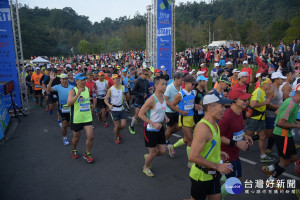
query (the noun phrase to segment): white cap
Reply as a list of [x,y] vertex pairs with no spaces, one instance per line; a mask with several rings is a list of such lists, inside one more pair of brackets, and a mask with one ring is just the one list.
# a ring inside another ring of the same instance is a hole
[[196,75],[199,76],[204,74],[206,72],[202,71],[198,71]]
[[233,62],[229,61],[225,64],[228,65],[232,65],[232,63]]
[[68,75],[64,73],[59,76],[61,78],[68,78]]
[[244,59],[243,64],[248,64],[248,62],[249,61],[245,60]]
[[36,67],[35,70],[40,70],[40,67]]
[[232,73],[239,73],[241,72],[237,69],[233,69]]
[[199,66],[204,66],[204,63],[203,63]]
[[261,73],[257,73],[256,76],[256,78],[259,78],[261,75]]
[[161,69],[165,68],[164,64],[163,66],[162,64]]
[[281,72],[273,72],[271,76],[271,79],[282,78],[280,79],[285,79],[288,77],[283,76]]
[[219,63],[214,63],[214,66],[219,66]]
[[240,79],[240,78],[248,76],[247,72],[240,72],[238,75],[238,79]]
[[105,67],[105,65],[101,65],[101,68]]
[[204,96],[203,101],[203,105],[205,105],[213,103],[228,104],[229,104],[233,101],[226,98],[220,98],[218,97],[214,94],[208,94]]

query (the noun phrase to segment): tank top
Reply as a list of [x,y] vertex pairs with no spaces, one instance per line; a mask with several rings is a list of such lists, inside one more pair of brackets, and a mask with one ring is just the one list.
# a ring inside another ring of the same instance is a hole
[[[166,102],[164,97],[163,96],[164,100],[163,103],[160,103],[155,94],[151,95],[154,97],[155,101],[155,106],[152,110],[148,110],[147,114],[147,118],[151,120],[152,122],[159,123],[163,122],[166,110]],[[159,132],[160,130],[155,129],[151,124],[147,124],[147,131],[150,131]]]
[[[194,108],[195,94],[193,90],[188,94],[188,93],[185,89],[181,89],[179,93],[181,93],[182,96],[182,100],[180,101],[178,105],[180,110],[184,111],[188,111],[187,117],[188,116],[193,116],[194,114]],[[178,114],[182,116],[182,114],[180,113]]]
[[[282,89],[285,84],[289,84],[290,85],[289,83],[285,82],[279,87],[279,92],[282,97],[283,97],[283,94]],[[292,95],[292,91],[289,95],[290,97]]]
[[[212,136],[212,138],[209,142],[205,143],[205,144],[200,155],[206,159],[207,160],[214,163],[220,163],[221,159],[221,145],[220,130],[217,124],[216,123],[217,129],[216,131],[214,127],[211,123],[204,119],[201,119],[201,121],[197,123],[204,123],[210,128]],[[194,165],[193,163],[193,165],[190,172],[190,177],[196,181],[200,180],[201,181],[208,181],[213,179],[213,176],[205,173]]]
[[[90,101],[89,96],[90,98],[89,91],[89,90],[86,86],[85,89],[80,95],[75,102],[71,107],[71,123],[77,124],[79,123],[83,123],[92,122],[92,115],[90,107]],[[74,87],[75,95],[78,93],[78,88],[76,87]]]
[[113,106],[113,109],[110,110],[115,111],[121,111],[125,108],[123,106],[123,102],[124,86],[122,85],[120,85],[120,89],[116,89],[115,86],[113,86],[110,88],[111,92],[110,102]]
[[106,80],[102,81],[102,82],[99,80],[94,83],[96,83],[97,91],[97,98],[102,99],[104,99],[106,95],[105,89],[109,88],[108,87],[108,81]]
[[[272,85],[271,87],[274,88],[274,89],[276,93],[276,97],[270,100],[272,104],[277,105],[281,105],[283,102],[283,97],[282,95],[277,88]],[[276,118],[277,115],[276,115],[275,111],[269,110],[267,108],[266,113],[266,117],[275,118]]]
[[232,88],[238,83],[238,79],[236,80],[235,81],[232,77],[231,79],[231,88]]

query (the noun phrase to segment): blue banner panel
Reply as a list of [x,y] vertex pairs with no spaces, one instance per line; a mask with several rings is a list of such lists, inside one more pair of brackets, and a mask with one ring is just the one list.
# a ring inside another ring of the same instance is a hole
[[2,95],[0,95],[0,140],[4,137],[4,133],[8,125],[10,120],[10,116],[6,105],[4,99]]
[[165,66],[167,70],[167,72],[171,77],[172,51],[172,1],[168,0],[157,0],[157,68],[160,70],[161,66]]
[[[15,85],[15,89],[13,95],[14,101],[18,107],[22,107],[19,84],[17,68],[16,63],[16,57],[15,52],[13,35],[12,24],[9,5],[8,0],[1,0],[0,3],[0,82],[5,81],[9,81],[13,80]],[[4,99],[8,108],[11,104],[11,100],[9,95],[5,95]],[[3,89],[4,88],[0,87],[0,93],[3,94]]]

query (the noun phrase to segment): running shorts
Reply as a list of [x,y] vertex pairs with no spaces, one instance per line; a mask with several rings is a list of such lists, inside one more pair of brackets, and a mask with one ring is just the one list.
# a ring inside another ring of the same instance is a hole
[[65,121],[70,122],[70,113],[62,113],[61,109],[60,111],[59,109],[58,112],[63,122],[64,121],[67,120]]
[[146,130],[146,128],[147,126],[145,122],[144,127],[144,132],[145,146],[148,147],[152,148],[157,146],[159,144],[164,145],[162,144],[166,144],[165,134],[165,130],[163,126],[162,127],[159,132],[149,131]]
[[274,134],[273,133],[273,138],[276,144],[279,156],[285,159],[287,159],[291,158],[292,155],[297,155],[297,153],[293,137],[288,137],[286,151],[285,155],[283,152],[284,148],[285,137]]
[[179,117],[179,113],[177,112],[171,113],[173,112],[167,112],[165,113],[168,118],[169,118],[169,123],[168,121],[167,126],[172,126],[178,123]]
[[179,115],[178,125],[179,127],[183,126],[188,127],[193,127],[194,125],[194,117],[192,116],[183,116]]
[[209,181],[195,181],[195,180],[191,178],[192,185],[191,186],[191,196],[196,200],[205,200],[207,196],[208,195],[212,195],[221,193],[221,186],[220,179],[213,179]]
[[72,123],[71,124],[71,130],[75,131],[73,132],[78,132],[82,130],[84,130],[82,129],[86,126],[92,126],[93,125],[92,122],[88,122],[84,123],[74,123],[76,124]]

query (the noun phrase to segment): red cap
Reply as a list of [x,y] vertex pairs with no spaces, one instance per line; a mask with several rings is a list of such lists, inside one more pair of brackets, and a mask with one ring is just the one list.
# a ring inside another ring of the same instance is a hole
[[233,90],[229,92],[228,97],[229,99],[233,100],[238,98],[244,100],[248,100],[252,95],[247,93],[241,89],[239,88],[234,88]]
[[154,72],[155,73],[159,73],[161,71],[159,69],[155,69]]

